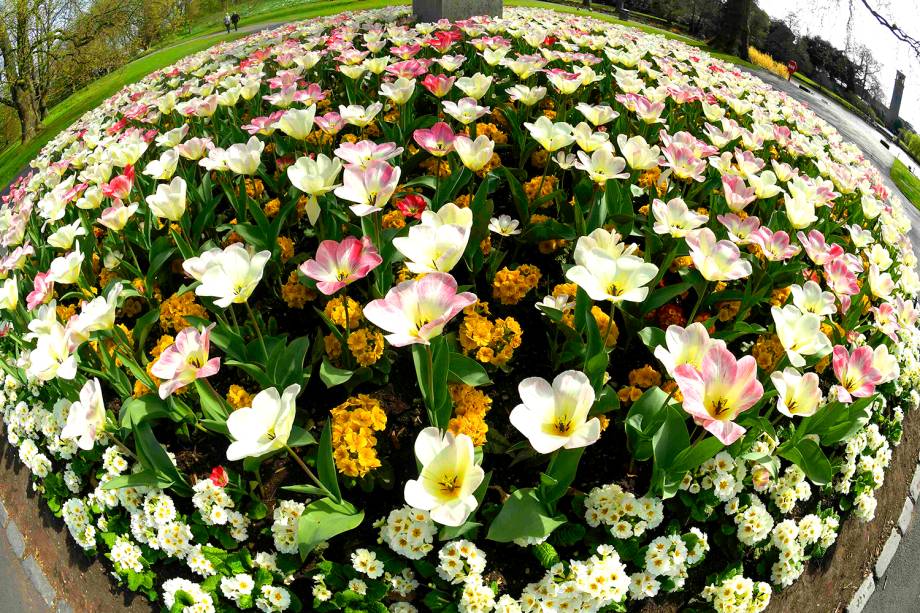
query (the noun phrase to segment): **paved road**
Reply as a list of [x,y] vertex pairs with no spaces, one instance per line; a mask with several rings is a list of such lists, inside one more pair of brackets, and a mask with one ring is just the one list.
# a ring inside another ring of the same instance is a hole
[[0,533],[0,611],[11,613],[47,613],[48,607],[41,598],[27,575],[20,559],[16,557],[5,534]]

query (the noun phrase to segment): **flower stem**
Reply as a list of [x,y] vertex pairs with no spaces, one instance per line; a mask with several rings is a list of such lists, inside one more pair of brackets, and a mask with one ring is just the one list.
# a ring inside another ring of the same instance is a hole
[[611,302],[609,314],[608,316],[609,318],[606,332],[603,340],[602,347],[606,352],[607,349],[607,342],[609,338],[610,333],[614,325],[614,316],[616,304],[617,303]]
[[330,498],[335,498],[322,483],[316,475],[294,451],[294,450],[285,444],[284,447],[294,460],[307,475],[314,484],[326,493]]
[[345,346],[343,349],[342,354],[349,367],[351,362],[350,357],[349,338],[350,340],[350,323],[348,305],[347,286],[343,288],[342,295],[342,300],[344,312],[344,326]]
[[262,351],[266,361],[268,360],[268,354],[262,333],[259,324],[247,300],[244,304],[252,323],[261,346]]
[[707,281],[694,306],[687,320],[688,325],[694,322],[695,318],[710,287],[710,283],[711,282]]

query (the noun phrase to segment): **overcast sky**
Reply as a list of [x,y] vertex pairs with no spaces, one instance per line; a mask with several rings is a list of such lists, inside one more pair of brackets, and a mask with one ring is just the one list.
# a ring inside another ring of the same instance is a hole
[[[915,129],[920,129],[920,62],[907,44],[899,41],[867,11],[860,0],[757,0],[758,5],[773,18],[785,18],[790,15],[795,15],[798,33],[820,36],[838,48],[844,48],[847,43],[847,25],[850,2],[855,6],[852,39],[854,43],[868,46],[882,68],[877,77],[884,93],[886,105],[890,102],[896,71],[900,70],[906,75],[905,90],[899,114],[912,123]],[[920,39],[920,0],[869,0],[870,4],[879,12],[914,38]]]

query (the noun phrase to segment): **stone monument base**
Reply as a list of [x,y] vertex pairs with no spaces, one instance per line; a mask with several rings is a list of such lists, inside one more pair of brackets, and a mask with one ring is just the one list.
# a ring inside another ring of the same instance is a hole
[[418,21],[423,22],[434,22],[444,18],[453,21],[467,19],[474,16],[484,15],[501,17],[503,8],[503,0],[413,0],[413,11]]

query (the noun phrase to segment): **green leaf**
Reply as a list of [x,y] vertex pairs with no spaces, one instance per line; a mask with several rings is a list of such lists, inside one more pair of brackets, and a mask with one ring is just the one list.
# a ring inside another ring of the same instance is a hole
[[551,534],[553,530],[565,522],[565,518],[561,516],[552,516],[538,498],[534,489],[529,488],[515,490],[504,503],[499,513],[492,522],[487,535],[487,539],[499,542],[510,542],[518,538],[543,538]]
[[304,361],[310,345],[309,336],[304,336],[293,340],[288,346],[281,348],[277,361],[271,361],[268,365],[268,377],[274,382],[274,386],[282,390],[292,384],[303,384],[309,376],[309,370],[304,370]]
[[327,420],[320,439],[316,462],[318,475],[320,481],[334,497],[337,502],[342,500],[340,488],[339,487],[333,453],[331,438],[331,420]]
[[838,402],[829,403],[817,411],[814,415],[803,418],[796,432],[796,436],[804,436],[808,434],[818,434],[822,445],[830,445],[848,440],[868,422],[871,416],[871,407],[877,395],[873,395],[869,397],[859,399],[849,404]]
[[310,485],[292,485],[288,486],[282,486],[281,489],[287,491],[303,494],[309,496],[317,496],[322,497],[326,495],[325,491],[318,487]]
[[315,547],[322,542],[327,541],[333,537],[357,528],[363,520],[365,512],[356,510],[354,506],[347,502],[341,501],[334,501],[328,498],[324,498],[308,504],[298,521],[297,539],[300,556],[303,561]]
[[833,477],[833,469],[831,463],[818,444],[811,439],[800,439],[795,445],[782,445],[776,450],[778,455],[798,465],[805,473],[811,481],[818,485],[823,485],[829,483]]
[[168,487],[172,481],[164,480],[157,476],[156,472],[148,469],[139,472],[125,475],[120,475],[111,479],[104,484],[102,490],[108,490],[119,489],[129,487]]
[[293,425],[287,443],[288,446],[292,448],[316,444],[316,440],[310,432],[298,426]]
[[651,352],[658,346],[665,345],[666,339],[665,332],[659,328],[655,327],[646,327],[639,331],[638,335]]
[[209,384],[198,378],[195,382],[195,386],[198,393],[202,412],[205,418],[217,422],[226,421],[230,413],[227,407],[225,400],[217,394]]
[[169,482],[172,489],[181,496],[192,496],[192,491],[185,478],[173,463],[162,444],[157,440],[148,422],[136,425],[133,429],[138,458],[144,467],[154,472],[163,482]]
[[709,436],[701,440],[694,445],[683,450],[675,457],[670,467],[672,471],[681,473],[681,477],[685,473],[694,470],[721,451],[724,447],[723,443],[713,436]]
[[430,425],[445,429],[449,422],[452,411],[452,402],[447,385],[449,369],[450,352],[445,339],[441,336],[432,340],[430,345],[414,344],[412,348],[413,360],[418,381],[426,407]]
[[144,421],[178,417],[174,421],[180,420],[182,416],[174,416],[170,410],[167,403],[154,394],[147,394],[138,398],[130,398],[124,402],[119,413],[120,427],[127,429],[132,429]]
[[560,449],[554,455],[544,475],[550,479],[538,488],[539,498],[547,504],[550,508],[554,508],[555,503],[563,497],[574,480],[581,457],[586,448]]
[[493,171],[503,177],[508,184],[517,212],[519,218],[522,226],[526,227],[529,223],[530,217],[529,202],[525,192],[521,183],[512,173],[507,167],[502,166]]
[[461,382],[474,387],[484,385],[488,385],[491,381],[483,366],[476,360],[460,353],[452,352],[449,355],[449,380],[456,382]]
[[664,404],[668,396],[663,390],[656,386],[648,389],[639,399],[632,404],[627,414],[625,426],[629,445],[636,460],[641,461],[647,460],[653,456],[652,441],[653,437],[664,421],[666,416]]
[[641,313],[647,313],[663,305],[668,303],[679,295],[691,289],[691,285],[686,282],[681,282],[652,291],[646,299],[641,304]]
[[328,358],[324,356],[319,371],[321,381],[329,388],[346,383],[353,376],[354,371],[338,368],[334,366],[329,362]]
[[628,236],[631,232],[635,222],[635,213],[632,201],[632,197],[626,182],[612,179],[607,182],[605,194],[607,213],[611,219],[615,222],[617,230],[621,235]]

